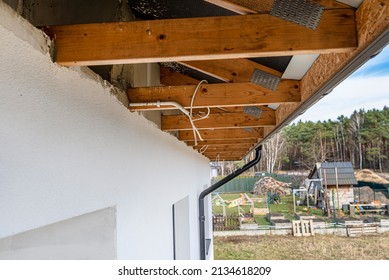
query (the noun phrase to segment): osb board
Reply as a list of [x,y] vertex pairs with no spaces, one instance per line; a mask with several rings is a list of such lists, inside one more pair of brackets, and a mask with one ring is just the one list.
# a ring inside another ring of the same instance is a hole
[[389,0],[365,0],[358,9],[356,13],[358,40],[358,49],[349,53],[320,55],[311,68],[302,80],[301,85],[302,102],[291,104],[282,104],[277,110],[277,124],[281,124],[285,120],[307,100],[321,87],[327,82],[341,69],[346,65],[382,33],[389,28]]

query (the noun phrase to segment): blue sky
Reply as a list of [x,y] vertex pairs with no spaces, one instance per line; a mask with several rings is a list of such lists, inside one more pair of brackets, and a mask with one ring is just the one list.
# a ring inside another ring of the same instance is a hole
[[297,118],[294,122],[301,121],[322,121],[330,119],[336,120],[338,116],[343,115],[348,117],[356,110],[363,109],[367,110],[375,108],[382,109],[385,105],[389,107],[389,45],[382,52],[367,62],[349,77],[335,88],[332,92],[320,100],[303,114]]

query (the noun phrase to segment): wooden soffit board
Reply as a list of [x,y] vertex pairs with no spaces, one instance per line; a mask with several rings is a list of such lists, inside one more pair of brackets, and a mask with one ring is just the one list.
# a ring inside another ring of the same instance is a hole
[[267,14],[240,15],[236,16],[174,19],[74,25],[48,27],[48,32],[55,38],[56,56],[55,61],[62,65],[82,66],[158,62],[239,58],[274,56],[285,56],[299,54],[344,52],[354,50],[357,46],[356,30],[354,9],[334,9],[324,11],[317,29],[312,30]]

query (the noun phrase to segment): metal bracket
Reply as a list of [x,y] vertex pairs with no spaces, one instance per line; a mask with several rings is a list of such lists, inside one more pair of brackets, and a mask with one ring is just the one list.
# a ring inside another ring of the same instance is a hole
[[287,20],[306,27],[312,29],[316,29],[319,23],[322,14],[325,8],[309,0],[275,0],[271,11],[270,12],[271,15]]
[[281,79],[280,78],[276,76],[266,72],[259,69],[254,69],[254,71],[251,77],[251,82],[269,89],[273,91],[276,91],[279,83]]

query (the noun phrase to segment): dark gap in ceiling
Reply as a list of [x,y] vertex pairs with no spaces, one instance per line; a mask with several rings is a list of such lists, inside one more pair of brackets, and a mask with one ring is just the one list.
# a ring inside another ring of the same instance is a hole
[[128,2],[131,9],[135,16],[145,20],[158,19],[187,18],[199,17],[220,16],[226,16],[235,15],[235,13],[204,1],[202,0],[129,0]]
[[268,67],[281,72],[283,73],[287,67],[289,63],[292,58],[292,56],[282,56],[278,57],[267,57],[255,58],[251,58],[249,59],[259,64],[261,64]]
[[196,70],[190,68],[180,64],[176,62],[170,62],[166,63],[160,63],[160,65],[171,69],[172,70],[181,74],[189,76],[199,81],[204,80],[211,84],[220,83],[224,83],[224,81],[218,79]]

